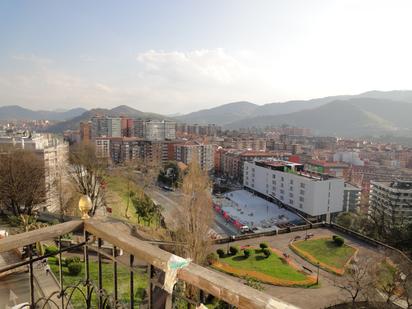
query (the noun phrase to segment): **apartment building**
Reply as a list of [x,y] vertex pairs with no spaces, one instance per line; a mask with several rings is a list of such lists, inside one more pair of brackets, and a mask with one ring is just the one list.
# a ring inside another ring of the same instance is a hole
[[305,170],[307,171],[319,173],[323,174],[327,174],[333,176],[341,178],[345,178],[347,175],[349,167],[348,165],[343,163],[337,162],[329,162],[321,160],[309,160],[305,165]]
[[212,170],[214,166],[214,156],[213,145],[209,144],[204,144],[187,143],[183,144],[175,144],[174,147],[175,160],[185,163],[186,165],[190,164],[193,158],[197,158],[199,164],[202,169],[208,171]]
[[224,176],[242,183],[243,178],[244,162],[252,162],[256,160],[273,159],[286,159],[291,153],[279,152],[251,151],[230,150],[222,155],[222,160],[221,169]]
[[10,147],[32,151],[44,162],[45,173],[46,201],[44,205],[40,205],[38,206],[52,212],[58,210],[58,205],[56,183],[56,179],[66,167],[68,160],[68,153],[69,147],[67,143],[50,135],[44,134],[37,134],[29,132],[23,132],[19,133],[13,133],[0,136],[0,147],[3,146]]
[[351,211],[355,211],[359,210],[361,197],[361,189],[348,183],[344,183],[344,192],[343,207],[343,211],[347,212]]
[[162,120],[164,121],[156,121],[152,120],[148,121],[144,120],[136,120],[134,124],[134,130],[135,136],[148,140],[153,141],[172,140],[176,139],[176,123],[169,121]]
[[412,223],[412,180],[398,180],[390,182],[383,182],[371,181],[371,187],[369,199],[369,214],[377,216],[382,216],[390,225],[400,225]]
[[304,166],[301,164],[278,160],[267,160],[265,161],[245,162],[243,182],[245,188],[268,198],[273,198],[277,201],[309,217],[316,217],[317,219],[330,221],[331,215],[339,213],[343,210],[343,202],[344,180],[326,175],[308,172],[304,171]]
[[108,137],[99,137],[95,138],[95,149],[97,158],[104,159],[109,159],[111,158],[110,145],[111,139]]

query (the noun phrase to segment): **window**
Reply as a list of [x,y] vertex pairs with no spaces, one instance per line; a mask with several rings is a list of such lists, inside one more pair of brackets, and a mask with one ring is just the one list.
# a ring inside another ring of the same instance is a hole
[[304,198],[303,197],[299,197],[299,200],[300,202],[304,202]]
[[300,183],[300,186],[301,188],[305,188],[305,184],[304,183]]
[[281,200],[282,200],[283,202],[284,198],[281,194],[280,199]]
[[284,194],[284,190],[282,188],[280,191],[281,194]]
[[293,180],[291,178],[290,183],[291,184],[293,184]]
[[290,199],[289,202],[292,206],[293,204],[293,200]]
[[274,185],[276,185],[276,181],[273,180],[272,183]]
[[276,176],[275,173],[274,175],[273,173],[272,178],[274,178],[275,180]]
[[281,180],[284,181],[284,177],[282,175]]
[[293,193],[289,193],[289,197],[293,197]]
[[291,191],[293,191],[293,187],[292,186],[288,189]]
[[305,191],[304,190],[300,190],[300,194],[303,195],[305,194]]
[[301,204],[299,204],[299,208],[301,208],[302,210],[303,206],[302,204]]
[[282,182],[281,185],[282,189],[284,186],[284,184]]

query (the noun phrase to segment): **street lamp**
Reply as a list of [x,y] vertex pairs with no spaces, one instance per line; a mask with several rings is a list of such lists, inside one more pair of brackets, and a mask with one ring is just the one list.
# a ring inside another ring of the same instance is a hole
[[319,281],[319,272],[320,264],[318,261],[317,266],[317,276],[316,285],[318,285]]
[[78,205],[79,209],[82,214],[82,215],[81,219],[86,220],[84,219],[89,219],[90,217],[88,214],[88,213],[92,207],[92,202],[89,196],[88,195],[84,195],[80,197]]

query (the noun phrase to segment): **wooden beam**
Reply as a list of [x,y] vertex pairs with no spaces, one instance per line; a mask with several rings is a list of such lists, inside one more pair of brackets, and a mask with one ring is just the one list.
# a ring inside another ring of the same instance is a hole
[[[179,270],[177,274],[177,278],[213,295],[239,308],[249,309],[253,308],[276,309],[297,309],[297,308],[271,296],[247,286],[233,279],[229,276],[213,270],[191,263],[186,267]],[[137,238],[126,232],[116,228],[116,223],[93,219],[85,220],[85,229],[92,234],[112,244],[130,254],[164,271],[167,271],[167,264],[172,254]]]
[[28,232],[9,236],[3,239],[0,239],[0,252],[3,252],[18,248],[41,241],[43,241],[56,238],[57,237],[83,228],[83,221],[79,220],[75,220],[42,228]]

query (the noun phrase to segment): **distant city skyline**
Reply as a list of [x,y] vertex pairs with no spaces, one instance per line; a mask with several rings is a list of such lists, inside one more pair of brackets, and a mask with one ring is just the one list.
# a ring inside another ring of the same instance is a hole
[[205,2],[179,1],[60,1],[42,0],[37,2],[21,1],[2,1],[0,5],[0,105],[18,105],[36,110],[70,109],[76,107],[93,108],[98,107],[109,108],[124,104],[143,111],[165,114],[185,113],[236,101],[248,101],[261,104],[299,99],[309,99],[334,95],[357,94],[372,90],[397,90],[412,89],[412,82],[408,75],[412,68],[412,43],[408,39],[412,21],[409,17],[412,10],[412,1],[345,0],[311,1],[209,1]]

